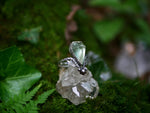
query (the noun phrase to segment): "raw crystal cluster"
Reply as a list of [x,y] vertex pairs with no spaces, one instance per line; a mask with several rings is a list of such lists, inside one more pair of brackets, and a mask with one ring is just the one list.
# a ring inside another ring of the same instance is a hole
[[86,98],[90,98],[92,99],[96,97],[98,95],[99,89],[98,83],[92,78],[92,74],[85,66],[86,62],[85,60],[85,56],[86,46],[80,41],[74,41],[70,44],[69,51],[70,53],[73,57],[66,58],[61,60],[59,64],[60,69],[59,78],[58,83],[57,81],[56,87],[57,91],[61,94],[63,98],[67,98],[69,100],[74,104],[77,105],[82,103],[86,101]]
[[74,104],[77,105],[82,103],[86,101],[86,98],[90,98],[92,99],[96,97],[98,95],[99,89],[98,83],[92,78],[92,75],[90,71],[88,69],[86,73],[87,74],[82,75],[78,70],[78,68],[71,66],[67,67],[69,68],[60,68],[59,79],[56,85],[56,87],[57,91],[61,94],[63,98],[67,98],[69,100]]

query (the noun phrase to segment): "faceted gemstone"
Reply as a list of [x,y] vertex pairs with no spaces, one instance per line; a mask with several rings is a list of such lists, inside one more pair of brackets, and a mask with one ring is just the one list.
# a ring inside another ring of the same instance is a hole
[[80,74],[80,73],[76,67],[70,66],[67,68],[61,68],[60,71],[59,76],[59,80],[57,82],[56,87],[57,91],[61,94],[63,98],[66,98],[74,104],[77,105],[82,103],[86,101],[86,98],[90,98],[92,99],[97,97],[99,91],[99,87],[97,82],[92,78],[92,75],[90,71],[88,69],[87,72],[85,75]]
[[83,64],[85,58],[85,54],[86,48],[84,44],[80,41],[73,41],[70,45],[70,46],[69,50],[72,55],[77,58],[78,61],[82,64]]

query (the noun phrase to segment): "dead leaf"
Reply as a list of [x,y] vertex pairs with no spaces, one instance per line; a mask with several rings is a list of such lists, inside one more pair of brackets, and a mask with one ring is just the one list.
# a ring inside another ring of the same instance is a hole
[[69,44],[70,44],[72,37],[72,33],[76,32],[78,28],[76,22],[75,23],[74,17],[75,13],[81,8],[79,5],[73,5],[72,8],[71,12],[70,12],[66,18],[67,22],[66,28],[65,31],[65,37],[68,45]]
[[68,21],[73,20],[73,18],[75,14],[80,8],[80,6],[78,5],[73,5],[72,8],[71,12],[69,13],[66,19]]
[[103,19],[103,14],[96,8],[87,8],[86,11],[86,13],[90,16],[95,20],[99,20]]

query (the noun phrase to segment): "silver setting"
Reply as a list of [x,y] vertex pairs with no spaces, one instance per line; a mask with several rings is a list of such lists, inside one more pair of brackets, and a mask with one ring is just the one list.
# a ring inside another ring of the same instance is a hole
[[[70,44],[69,51],[72,56],[73,57],[68,57],[61,60],[58,65],[59,67],[63,67],[66,68],[70,66],[77,67],[79,72],[81,72],[79,73],[83,75],[87,72],[87,68],[85,67],[87,63],[87,57],[85,56],[84,55],[85,53],[85,48],[86,46],[81,42],[83,41],[74,41]],[[82,60],[84,62],[80,62],[80,59],[77,58],[73,51],[72,46],[74,44],[82,44],[80,46],[84,48],[84,53],[82,54],[81,52],[82,56],[81,56],[83,59],[83,55],[84,57],[84,61]]]

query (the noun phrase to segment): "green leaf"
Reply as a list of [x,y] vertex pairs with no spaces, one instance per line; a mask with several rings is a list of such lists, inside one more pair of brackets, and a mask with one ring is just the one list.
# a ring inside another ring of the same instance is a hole
[[[22,104],[26,104],[26,102],[30,101],[40,88],[42,85],[43,84],[40,84],[36,86],[33,90],[29,91],[28,91],[25,93],[17,96],[15,99],[16,102]],[[12,99],[12,101],[13,101],[13,100]]]
[[94,25],[94,31],[97,36],[99,40],[105,43],[107,43],[114,39],[116,35],[120,33],[124,24],[124,21],[121,19],[117,19],[113,20],[109,21],[111,20],[105,20],[96,22]]
[[51,95],[55,90],[56,89],[52,89],[50,90],[49,90],[45,92],[39,96],[38,95],[38,99],[34,102],[36,102],[36,104],[41,104],[45,102],[49,95]]
[[18,40],[23,41],[28,41],[33,44],[37,44],[39,40],[40,31],[42,30],[42,27],[40,26],[35,28],[29,29],[27,29],[18,36]]
[[148,23],[143,19],[136,19],[135,24],[136,22],[136,24],[142,32],[149,32],[150,30]]
[[122,3],[121,7],[122,11],[128,13],[132,13],[136,14],[137,13],[142,13],[139,11],[142,11],[142,9],[139,4],[139,0],[126,0]]
[[56,89],[49,90],[38,96],[37,100],[35,100],[34,101],[33,96],[35,96],[36,92],[38,91],[42,84],[40,84],[33,89],[33,90],[26,92],[23,93],[25,94],[18,95],[18,98],[14,98],[10,99],[7,103],[3,102],[4,103],[0,103],[0,110],[3,110],[7,112],[8,113],[12,113],[14,110],[14,113],[38,113],[39,108],[38,105],[39,104],[43,104],[46,100],[50,94],[52,94],[55,90]]
[[120,5],[120,0],[90,0],[89,3],[89,5],[94,6],[113,6],[114,7]]
[[43,84],[40,84],[37,86],[32,90],[27,92],[23,98],[24,101],[28,101],[31,100],[34,95],[35,95],[42,85]]
[[15,98],[15,96],[22,94],[27,90],[35,83],[41,78],[41,73],[37,70],[31,67],[26,64],[25,64],[23,56],[19,50],[18,51],[17,47],[11,47],[4,50],[0,51],[0,100],[7,102],[10,98],[11,99]]
[[125,1],[119,0],[89,0],[89,5],[92,6],[108,7],[112,9],[110,10],[114,10],[120,13],[134,14],[141,13],[146,14],[148,11],[147,4],[146,6],[146,1],[134,0],[123,0]]
[[31,100],[30,102],[25,105],[25,111],[28,113],[38,113],[39,108],[38,108],[36,103],[34,102],[36,101]]
[[150,37],[149,39],[150,35],[150,28],[148,24],[145,20],[141,19],[137,19],[135,22],[138,27],[139,27],[140,31],[139,30],[136,34],[136,38],[137,38],[141,41],[143,41],[149,45],[150,45]]

